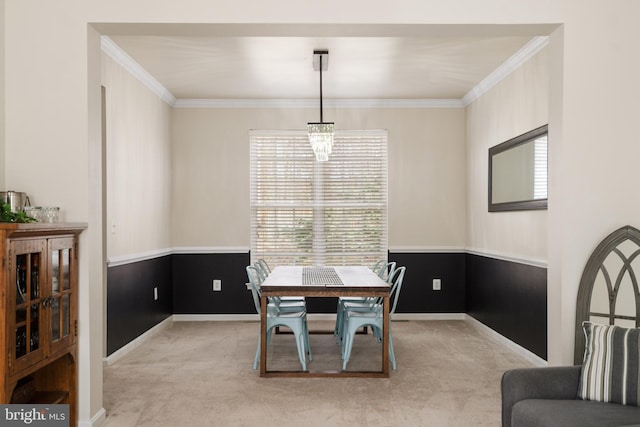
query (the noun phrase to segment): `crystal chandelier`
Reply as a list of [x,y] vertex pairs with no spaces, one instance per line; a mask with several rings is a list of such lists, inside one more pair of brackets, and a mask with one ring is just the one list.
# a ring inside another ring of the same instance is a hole
[[328,68],[328,50],[314,50],[314,70],[319,70],[320,74],[320,122],[308,122],[308,129],[309,141],[315,155],[317,161],[327,161],[331,153],[334,139],[334,122],[324,122],[323,117],[322,77],[322,71]]

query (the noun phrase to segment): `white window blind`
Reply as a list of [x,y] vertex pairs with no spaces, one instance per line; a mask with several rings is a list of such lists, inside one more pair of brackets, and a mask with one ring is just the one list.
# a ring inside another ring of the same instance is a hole
[[262,258],[272,265],[372,265],[378,260],[387,258],[387,131],[360,131],[336,132],[334,147],[328,162],[316,162],[305,131],[250,131],[251,154],[251,261]]

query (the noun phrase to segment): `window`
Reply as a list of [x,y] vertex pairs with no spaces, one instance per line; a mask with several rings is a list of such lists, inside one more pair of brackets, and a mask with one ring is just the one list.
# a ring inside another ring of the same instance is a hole
[[378,260],[387,259],[387,131],[364,131],[336,132],[334,147],[328,162],[316,162],[305,131],[252,131],[250,135],[251,147],[251,260],[263,258],[271,265],[372,265]]

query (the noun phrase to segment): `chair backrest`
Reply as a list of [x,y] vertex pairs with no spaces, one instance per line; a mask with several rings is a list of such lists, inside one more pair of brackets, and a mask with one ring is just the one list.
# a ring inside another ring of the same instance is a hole
[[394,274],[394,273],[396,269],[396,262],[388,262],[384,267],[381,272],[380,271],[379,277],[385,280],[389,283],[392,283],[392,280],[395,275]]
[[394,313],[396,309],[400,292],[402,285],[406,267],[402,266],[394,270],[390,277],[389,282],[392,283],[390,292],[391,304],[390,310],[390,314]]
[[265,274],[265,276],[270,274],[271,273],[271,269],[268,264],[264,259],[259,259],[255,262],[259,265],[260,270],[261,268]]
[[396,262],[388,262],[385,260],[380,260],[372,267],[372,271],[381,278],[388,281],[392,276],[396,266]]
[[246,269],[250,284],[253,298],[256,310],[259,315],[261,312],[261,305],[260,300],[261,296],[260,287],[261,281],[259,272],[257,268],[253,266],[247,266]]
[[379,275],[383,268],[386,264],[387,263],[386,260],[380,260],[376,262],[376,264],[370,269],[377,275]]
[[269,274],[262,263],[259,262],[261,261],[256,261],[253,265],[253,266],[256,270],[259,279],[259,283],[263,282]]

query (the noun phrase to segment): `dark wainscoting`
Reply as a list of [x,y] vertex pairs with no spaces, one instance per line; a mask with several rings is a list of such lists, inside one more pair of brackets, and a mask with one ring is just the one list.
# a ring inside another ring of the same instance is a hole
[[[407,266],[396,313],[465,313],[465,253],[413,253],[389,252],[388,261],[395,261],[397,266]],[[335,298],[307,298],[307,306],[310,313],[335,313],[337,302]],[[442,282],[441,291],[432,291],[432,278],[440,278]]]
[[[174,298],[173,309],[174,314],[255,314],[256,312],[251,292],[245,285],[248,281],[246,267],[250,262],[249,252],[245,253],[189,254],[173,254],[173,292]],[[212,283],[215,278],[221,280],[221,291],[214,292]]]
[[[411,253],[389,252],[389,261],[395,261],[397,266],[406,266],[406,270],[396,312],[401,313],[465,313],[465,253]],[[433,291],[432,281],[434,278],[441,278],[441,291]]]
[[[127,264],[109,267],[107,275],[107,355],[110,355],[171,315],[173,311],[172,305],[173,300],[171,280],[171,255]],[[154,287],[158,287],[158,300],[154,300]]]
[[474,318],[502,335],[546,360],[547,356],[547,268],[533,266],[471,254],[467,254],[466,279],[466,312]]
[[[389,260],[407,268],[398,306],[397,313],[467,313],[479,321],[544,359],[547,355],[546,338],[546,269],[462,252],[440,253],[419,253],[389,252]],[[245,287],[247,280],[245,268],[250,263],[250,257],[248,253],[178,254],[108,268],[107,283],[107,355],[111,354],[172,314],[256,314],[250,290]],[[335,313],[335,298],[309,299],[308,308],[310,313]],[[212,279],[222,280],[222,290],[216,293],[212,290]],[[433,278],[441,278],[441,291],[432,290]],[[159,288],[159,301],[153,301],[153,286]]]

